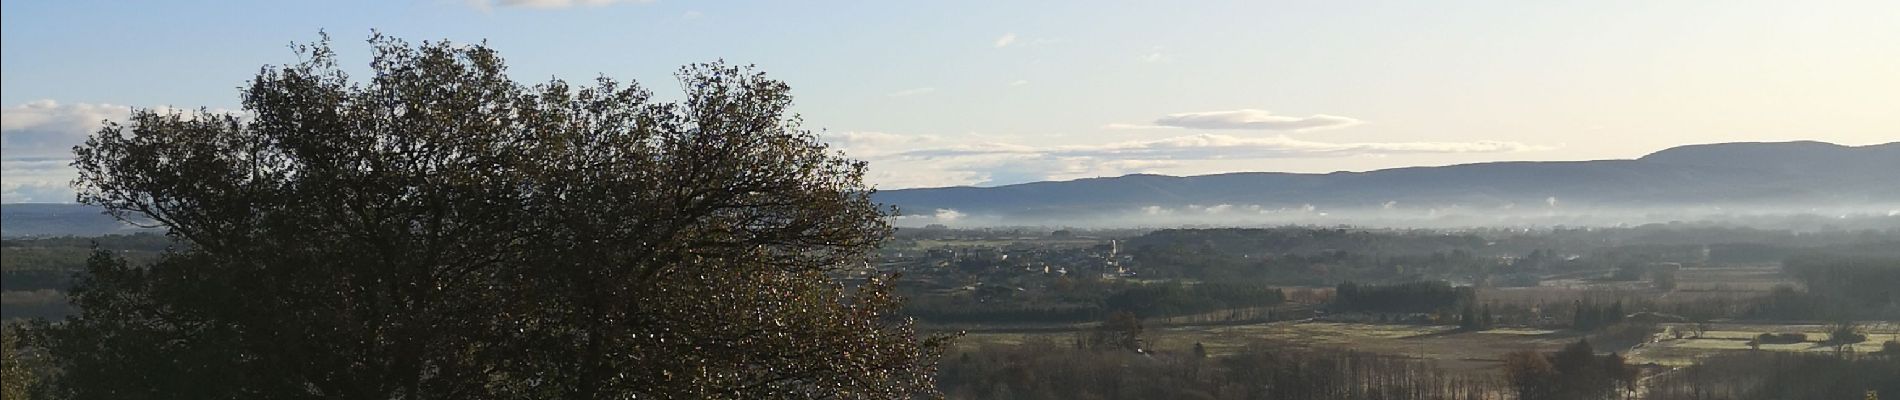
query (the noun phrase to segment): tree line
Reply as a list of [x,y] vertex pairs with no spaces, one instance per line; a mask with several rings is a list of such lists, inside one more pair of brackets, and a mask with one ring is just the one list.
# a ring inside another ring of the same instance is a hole
[[1430,313],[1455,310],[1460,306],[1475,303],[1476,293],[1472,287],[1454,287],[1445,281],[1420,281],[1392,284],[1361,284],[1350,282],[1342,283],[1336,286],[1332,306],[1336,310],[1387,313]]
[[904,307],[904,314],[932,323],[1052,323],[1097,321],[1117,312],[1126,312],[1144,318],[1169,317],[1233,309],[1273,306],[1286,302],[1286,294],[1279,289],[1255,284],[1233,283],[1211,283],[1187,284],[1176,281],[1146,283],[1122,282],[1102,282],[1052,289],[1057,296],[1070,300],[1057,302],[1001,297],[987,301],[973,297],[931,295],[913,296]]

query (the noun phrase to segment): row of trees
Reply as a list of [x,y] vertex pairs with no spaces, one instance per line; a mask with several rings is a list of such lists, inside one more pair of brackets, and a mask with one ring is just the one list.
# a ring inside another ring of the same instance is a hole
[[[906,314],[932,323],[1035,323],[1096,321],[1117,312],[1127,312],[1146,318],[1178,316],[1226,310],[1274,306],[1286,302],[1286,295],[1281,289],[1254,284],[1206,283],[1189,285],[1176,281],[1153,283],[1107,282],[1091,279],[1073,280],[1063,276],[1052,286],[1053,299],[1029,299],[1012,296],[994,296],[988,300],[979,295],[986,289],[980,288],[974,296],[926,294],[911,297],[904,308]],[[983,288],[997,288],[1006,293],[1016,293],[1015,289],[1002,286],[988,285]],[[1089,283],[1074,285],[1075,280]]]
[[1419,281],[1413,282],[1383,285],[1346,282],[1336,286],[1333,307],[1339,310],[1350,311],[1404,313],[1427,313],[1454,310],[1460,305],[1475,304],[1476,291],[1469,287],[1454,287],[1444,281]]
[[1633,391],[1640,371],[1628,364],[1622,356],[1613,353],[1605,356],[1597,356],[1589,341],[1581,340],[1565,347],[1558,352],[1547,354],[1530,351],[1509,353],[1505,358],[1505,372],[1507,380],[1519,399],[1532,400],[1576,400],[1612,398],[1615,394]]
[[1781,304],[1787,309],[1775,310],[1779,314],[1808,313],[1807,320],[1819,317],[1832,318],[1881,319],[1900,318],[1900,285],[1892,284],[1900,281],[1900,257],[1845,255],[1811,253],[1788,258],[1783,264],[1786,272],[1793,275],[1806,286],[1806,297],[1810,298],[1805,311],[1789,303]]
[[1648,398],[1662,400],[1734,399],[1741,400],[1802,399],[1870,399],[1900,394],[1900,360],[1900,351],[1890,354],[1847,356],[1793,352],[1746,352],[1720,354],[1674,372],[1658,376],[1647,384]]
[[1606,304],[1577,300],[1575,304],[1571,325],[1573,329],[1589,331],[1613,325],[1624,320],[1626,315],[1622,300],[1617,300]]

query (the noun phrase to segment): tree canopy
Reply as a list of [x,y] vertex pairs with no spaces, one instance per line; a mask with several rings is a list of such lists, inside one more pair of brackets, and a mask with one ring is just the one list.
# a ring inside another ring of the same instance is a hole
[[36,331],[62,373],[56,389],[75,398],[903,398],[932,391],[931,370],[944,338],[917,339],[908,320],[897,316],[889,277],[867,272],[867,256],[891,231],[862,179],[865,164],[830,150],[792,114],[789,87],[749,68],[716,63],[685,66],[678,73],[683,99],[661,102],[647,88],[602,77],[582,86],[557,79],[531,85],[510,79],[500,56],[488,46],[431,41],[416,45],[377,34],[368,81],[355,81],[341,69],[328,40],[296,47],[299,63],[264,67],[242,91],[243,114],[137,110],[125,124],[108,124],[75,150],[80,198],[126,220],[153,220],[183,244],[147,266],[96,253],[71,296],[80,314]]

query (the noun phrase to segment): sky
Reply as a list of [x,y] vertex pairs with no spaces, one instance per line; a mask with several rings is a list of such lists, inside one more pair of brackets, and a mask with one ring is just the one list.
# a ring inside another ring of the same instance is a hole
[[1900,1],[1833,1],[1191,1],[759,1],[460,0],[301,2],[8,0],[0,7],[0,101],[5,202],[72,202],[70,149],[105,120],[122,118],[130,109],[171,107],[238,110],[238,88],[265,66],[296,62],[289,46],[329,32],[344,63],[366,71],[371,30],[414,41],[486,42],[506,58],[513,78],[527,82],[612,76],[677,97],[672,73],[685,64],[718,60],[751,65],[791,85],[803,123],[850,156],[870,161],[869,182],[882,189],[968,185],[984,186],[1141,173],[1188,175],[1246,171],[1331,172],[1498,161],[1633,158],[1671,146],[1714,142],[1816,140],[1856,146],[1900,140]]

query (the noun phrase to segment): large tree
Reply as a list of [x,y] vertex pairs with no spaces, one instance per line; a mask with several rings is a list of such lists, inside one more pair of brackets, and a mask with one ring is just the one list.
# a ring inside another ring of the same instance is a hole
[[680,70],[681,100],[660,102],[647,89],[605,78],[580,86],[557,80],[529,85],[508,78],[501,57],[484,45],[405,42],[376,34],[368,81],[354,81],[340,68],[327,40],[296,47],[299,63],[262,69],[242,92],[244,114],[139,110],[124,124],[108,124],[75,150],[80,198],[128,221],[155,221],[183,244],[151,265],[130,265],[106,252],[93,257],[88,277],[71,293],[80,315],[42,328],[39,336],[63,372],[58,389],[77,398],[901,398],[933,392],[931,370],[942,339],[917,339],[908,320],[892,315],[897,305],[886,276],[866,273],[867,258],[890,230],[862,178],[865,164],[840,156],[790,114],[788,86],[747,69],[713,62]]

